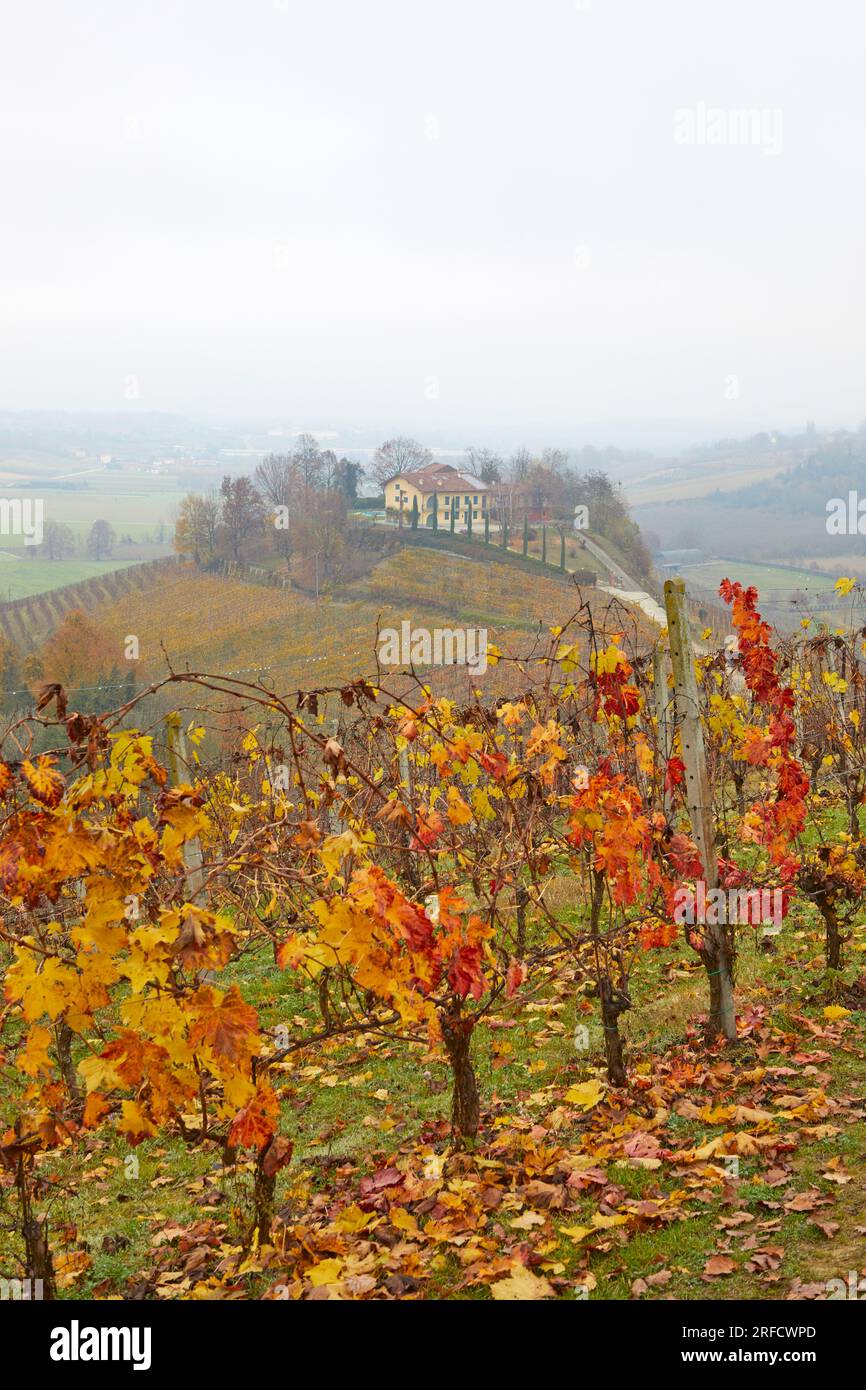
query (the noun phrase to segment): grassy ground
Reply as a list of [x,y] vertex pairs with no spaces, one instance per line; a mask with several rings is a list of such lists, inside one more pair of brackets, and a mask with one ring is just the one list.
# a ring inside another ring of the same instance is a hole
[[725,577],[736,580],[746,585],[755,585],[762,597],[771,598],[776,591],[790,592],[801,589],[808,594],[832,591],[835,580],[831,574],[818,574],[804,569],[800,570],[739,560],[714,561],[683,568],[682,573],[688,585],[689,580],[704,587],[716,589]]
[[[44,523],[55,522],[67,525],[82,545],[95,519],[104,519],[112,525],[120,542],[126,536],[137,542],[164,540],[170,543],[179,504],[186,491],[174,479],[167,477],[114,473],[103,470],[86,470],[68,480],[77,486],[63,487],[53,486],[32,478],[32,491],[25,489],[20,480],[4,494],[10,498],[29,496],[43,500]],[[10,549],[23,548],[23,538],[9,535],[2,538],[3,547]],[[0,491],[4,478],[0,473]]]
[[75,559],[53,561],[31,558],[25,553],[15,554],[3,549],[0,553],[0,603],[47,592],[94,577],[99,577],[118,569],[127,568],[134,561],[124,560],[88,561]]
[[[41,1167],[53,1186],[52,1225],[65,1296],[107,1297],[139,1288],[148,1297],[251,1297],[279,1287],[309,1297],[317,1267],[374,1270],[373,1287],[333,1284],[331,1296],[387,1296],[387,1269],[404,1270],[401,1297],[481,1298],[529,1252],[533,1275],[561,1296],[612,1299],[640,1297],[773,1299],[797,1292],[825,1298],[825,1281],[861,1267],[866,1200],[864,1051],[866,1012],[856,1007],[829,1024],[823,1012],[859,974],[866,948],[866,922],[856,927],[842,984],[824,977],[817,923],[796,915],[771,956],[745,933],[737,971],[741,1042],[707,1051],[696,1031],[704,1005],[705,979],[683,947],[641,955],[632,987],[634,1006],[623,1024],[632,1073],[628,1094],[609,1092],[587,1110],[568,1104],[569,1088],[604,1076],[593,996],[568,975],[552,979],[525,1004],[512,1003],[497,1027],[479,1026],[473,1050],[484,1106],[482,1135],[473,1155],[451,1155],[440,1176],[423,1181],[448,1152],[448,1072],[440,1054],[369,1035],[300,1052],[279,1069],[283,1130],[295,1140],[294,1162],[280,1177],[280,1201],[286,1204],[285,1252],[249,1261],[240,1274],[239,1236],[249,1213],[249,1175],[224,1168],[218,1144],[188,1150],[179,1140],[151,1141],[132,1151],[116,1138],[91,1137],[75,1155],[47,1155]],[[267,953],[254,952],[233,963],[221,984],[236,978],[269,1026],[316,1027],[316,1009]],[[365,1211],[363,1181],[396,1171],[416,1176],[391,1192],[390,1218],[410,1194],[397,1238],[380,1199]],[[575,1053],[574,1028],[580,1020],[589,1026],[589,1052]],[[9,1237],[0,1235],[0,1269],[11,1254]],[[726,1170],[732,1154],[740,1165],[736,1177]],[[699,1156],[715,1140],[723,1152]],[[627,1157],[623,1137],[636,1142]]]

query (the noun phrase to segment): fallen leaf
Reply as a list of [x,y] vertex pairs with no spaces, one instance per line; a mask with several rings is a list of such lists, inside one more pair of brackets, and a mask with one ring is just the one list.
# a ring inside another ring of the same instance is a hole
[[537,1301],[554,1296],[554,1291],[547,1279],[535,1275],[524,1266],[518,1266],[513,1274],[490,1285],[491,1296],[498,1301]]

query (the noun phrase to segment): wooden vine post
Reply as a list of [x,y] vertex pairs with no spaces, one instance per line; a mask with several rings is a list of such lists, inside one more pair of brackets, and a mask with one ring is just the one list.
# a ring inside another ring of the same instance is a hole
[[[685,581],[678,577],[665,582],[664,591],[674,683],[675,707],[685,769],[685,790],[693,837],[698,847],[703,866],[707,895],[719,885],[712,792],[707,767],[692,644],[685,604]],[[727,1039],[736,1040],[733,970],[733,943],[729,924],[702,924],[701,957],[708,975],[710,994],[710,1007],[707,1031],[711,1038],[722,1032]]]
[[[660,641],[653,649],[653,692],[657,725],[657,738],[659,755],[666,763],[671,754],[668,712],[669,701],[667,679],[667,663]],[[667,777],[663,781],[662,797],[665,816],[668,817],[670,806],[670,795],[667,788]]]
[[[170,785],[176,786],[188,780],[186,743],[181,723],[181,716],[177,711],[167,714],[165,721],[168,751],[169,775]],[[187,868],[186,889],[188,900],[199,906],[205,906],[203,863],[201,844],[197,836],[186,842],[183,848],[184,860]]]

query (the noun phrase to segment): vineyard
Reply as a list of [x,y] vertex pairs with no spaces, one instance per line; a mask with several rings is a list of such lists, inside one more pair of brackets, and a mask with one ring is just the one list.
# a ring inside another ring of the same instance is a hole
[[[101,667],[81,677],[87,689],[95,678],[114,679],[116,692],[125,687],[115,671],[122,666],[139,688],[173,670],[208,669],[246,675],[265,674],[283,689],[335,684],[376,670],[377,629],[398,626],[409,611],[415,623],[433,628],[444,623],[474,623],[488,630],[489,640],[508,654],[524,649],[527,635],[544,633],[553,622],[566,621],[581,601],[614,631],[625,627],[635,642],[649,644],[655,632],[638,611],[618,606],[603,596],[585,592],[581,600],[572,582],[526,575],[490,561],[484,563],[407,548],[378,564],[369,576],[317,601],[300,591],[282,586],[263,570],[261,583],[255,571],[211,575],[184,563],[159,561],[111,576],[98,587],[77,586],[5,609],[6,636],[27,650],[50,633],[65,614],[82,605],[103,638]],[[458,695],[469,690],[466,673],[455,668],[427,672],[438,692]],[[496,694],[508,687],[511,667],[486,672],[485,687]],[[138,659],[126,660],[124,650],[129,635],[138,638]],[[44,680],[63,679],[45,659],[41,667]]]
[[[399,603],[408,609],[421,604],[429,610],[439,609],[456,621],[485,622],[499,629],[515,632],[537,630],[539,624],[547,625],[566,620],[576,610],[575,586],[566,575],[561,580],[514,569],[491,560],[487,562],[407,547],[378,564],[367,580],[354,586],[354,591],[375,602]],[[605,605],[588,590],[584,596],[597,612]]]
[[65,615],[78,609],[89,610],[100,604],[116,602],[123,594],[133,594],[150,588],[175,572],[177,562],[167,559],[108,569],[82,581],[0,604],[0,631],[5,639],[24,652],[32,651],[50,634]]
[[[152,595],[123,595],[116,621],[160,634],[179,666],[158,684],[178,714],[147,728],[138,696],[108,713],[81,715],[60,685],[47,681],[34,708],[3,735],[0,964],[0,1260],[53,1298],[633,1300],[663,1298],[825,1299],[860,1259],[864,1173],[866,676],[864,630],[777,637],[759,615],[757,591],[724,581],[737,649],[694,653],[680,585],[667,585],[668,633],[635,634],[553,583],[543,641],[527,630],[512,574],[482,578],[474,565],[448,598],[465,614],[496,612],[525,643],[523,654],[492,650],[492,672],[507,671],[507,693],[469,691],[461,705],[416,679],[320,678],[289,698],[271,673],[234,669],[288,627],[305,642],[328,642],[329,608],[344,610],[333,633],[344,662],[352,659],[351,604],[306,604],[293,595],[183,572],[162,582],[158,617]],[[435,612],[437,560],[399,555],[368,581],[357,632],[378,589],[406,586]],[[208,755],[208,727],[226,719],[239,733],[229,760]],[[225,654],[234,672],[196,662]]]

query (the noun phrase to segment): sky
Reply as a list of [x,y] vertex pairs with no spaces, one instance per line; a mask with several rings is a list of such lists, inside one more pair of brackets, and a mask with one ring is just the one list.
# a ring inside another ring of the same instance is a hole
[[0,409],[170,409],[213,420],[254,418],[297,429],[342,425],[484,441],[510,429],[570,443],[605,422],[680,421],[720,433],[803,424],[855,427],[866,414],[866,357],[865,10],[846,0],[436,0],[137,0],[44,0],[6,8],[0,63]]

